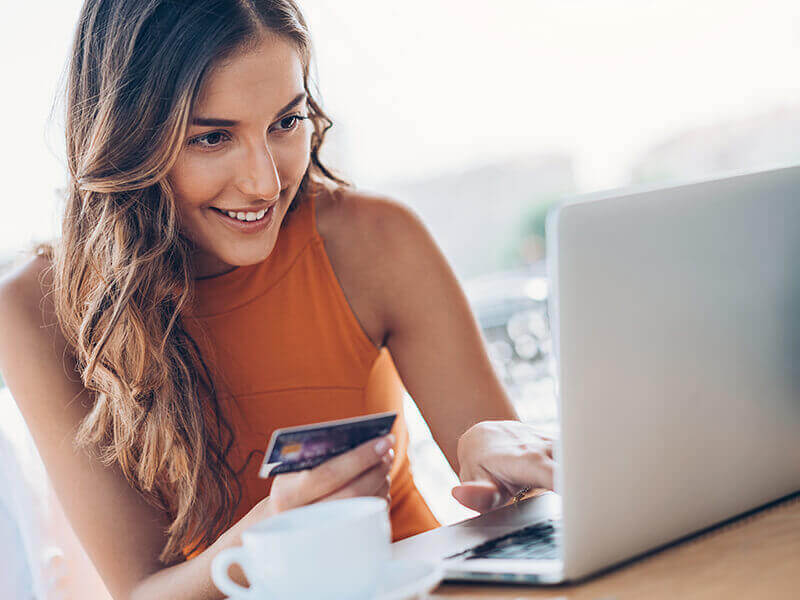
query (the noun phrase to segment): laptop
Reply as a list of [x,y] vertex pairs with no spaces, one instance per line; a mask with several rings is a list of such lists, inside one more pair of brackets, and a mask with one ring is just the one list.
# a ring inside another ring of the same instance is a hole
[[551,284],[549,306],[556,362],[557,396],[561,433],[556,449],[555,491],[393,543],[394,557],[442,560],[447,580],[553,584],[582,579],[800,491],[800,166],[669,187],[585,196],[552,210],[547,221],[548,270]]

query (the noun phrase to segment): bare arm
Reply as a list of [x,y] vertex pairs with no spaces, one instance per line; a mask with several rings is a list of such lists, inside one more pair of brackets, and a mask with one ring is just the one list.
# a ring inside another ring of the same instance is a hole
[[453,271],[425,227],[415,215],[402,209],[398,211],[395,233],[388,237],[388,251],[396,258],[393,276],[384,289],[389,293],[386,298],[388,335],[387,344],[410,394],[416,401],[435,438],[456,473],[460,470],[457,447],[460,436],[477,422],[488,420],[515,420],[519,418],[489,360],[479,327]]
[[383,244],[382,293],[387,344],[410,393],[417,403],[434,436],[462,483],[451,490],[454,497],[467,507],[483,512],[504,504],[522,489],[534,487],[552,489],[554,465],[551,440],[540,435],[529,425],[521,422],[489,360],[480,330],[453,271],[423,224],[412,212],[398,204],[384,201],[384,217],[377,222]]
[[79,598],[86,600],[107,600],[111,597],[72,529],[50,485],[47,490],[48,497],[44,539],[45,544],[54,550],[50,557],[50,563],[45,565],[45,577],[52,577],[51,582],[52,588],[47,599]]
[[378,323],[376,340],[388,346],[404,384],[417,404],[435,439],[455,472],[459,473],[458,442],[463,433],[479,421],[519,419],[487,356],[481,333],[463,292],[452,270],[425,226],[408,208],[387,198],[363,193],[354,193],[342,199],[337,209],[336,227],[347,235],[330,236],[330,244],[336,255],[343,254],[341,243],[357,249],[347,251],[348,272],[344,275],[350,288],[369,296],[368,308],[361,308],[363,321]]
[[58,329],[52,309],[41,290],[38,279],[45,259],[37,259],[4,280],[0,286],[0,370],[27,423],[45,465],[54,489],[72,526],[114,598],[222,598],[211,582],[207,563],[220,548],[214,546],[197,559],[171,567],[168,586],[157,557],[164,543],[165,515],[148,505],[128,483],[117,468],[108,468],[88,453],[75,447],[73,441],[78,425],[90,407],[90,399],[75,370],[75,364]]

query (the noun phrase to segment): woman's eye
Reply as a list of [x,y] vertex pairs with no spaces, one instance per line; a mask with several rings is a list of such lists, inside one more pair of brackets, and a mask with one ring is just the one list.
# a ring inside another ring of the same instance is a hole
[[211,132],[194,138],[189,141],[189,145],[195,145],[204,148],[215,148],[221,145],[221,143],[227,139],[227,135],[223,132],[216,131],[218,132]]
[[290,131],[296,128],[298,122],[304,119],[308,119],[308,116],[296,115],[292,115],[285,117],[278,122],[280,126],[279,131]]

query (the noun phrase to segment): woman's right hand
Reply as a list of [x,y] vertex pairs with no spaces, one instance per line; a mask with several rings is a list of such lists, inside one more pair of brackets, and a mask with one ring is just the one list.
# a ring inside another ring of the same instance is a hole
[[[393,446],[395,439],[392,434],[370,440],[311,469],[297,472],[275,475],[269,495],[253,507],[250,512],[219,538],[210,549],[206,563],[210,569],[210,562],[221,550],[242,544],[240,533],[259,521],[284,511],[322,501],[365,496],[375,496],[384,498],[390,503],[390,481],[389,472],[395,456]],[[246,585],[247,580],[239,565],[232,565],[229,574],[232,580],[241,585]]]
[[384,498],[390,503],[390,481],[389,472],[394,459],[394,436],[390,434],[377,439],[373,439],[330,459],[314,468],[302,471],[282,474],[275,476],[269,497],[270,509],[273,514],[316,502],[346,498],[365,496],[375,496]]

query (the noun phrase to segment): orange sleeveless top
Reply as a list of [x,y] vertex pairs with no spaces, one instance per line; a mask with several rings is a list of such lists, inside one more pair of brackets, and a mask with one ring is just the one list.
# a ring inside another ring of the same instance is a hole
[[378,350],[365,334],[350,307],[339,284],[316,227],[313,195],[309,195],[284,219],[273,252],[261,263],[237,268],[222,275],[196,280],[195,304],[184,324],[198,345],[214,379],[220,408],[232,427],[235,437],[229,460],[234,471],[241,471],[242,500],[233,515],[236,522],[269,493],[273,478],[259,479],[258,472],[271,433],[278,428],[396,410],[398,415],[393,428],[396,458],[391,470],[390,513],[393,541],[440,526],[414,485],[407,454],[408,434],[402,407],[404,389],[387,348]]

